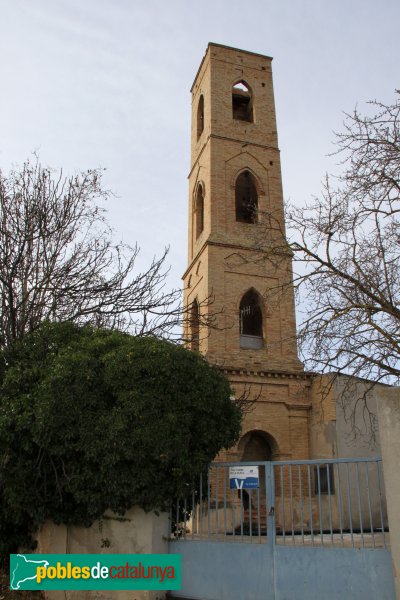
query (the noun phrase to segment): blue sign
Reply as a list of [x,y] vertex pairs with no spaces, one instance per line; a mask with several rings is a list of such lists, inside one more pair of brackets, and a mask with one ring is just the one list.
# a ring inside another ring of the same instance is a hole
[[259,488],[259,473],[258,466],[234,466],[229,468],[229,472],[230,486],[231,489],[252,489]]

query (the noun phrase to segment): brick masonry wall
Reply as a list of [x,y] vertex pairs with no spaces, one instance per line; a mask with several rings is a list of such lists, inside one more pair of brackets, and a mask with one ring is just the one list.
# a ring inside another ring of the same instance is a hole
[[[189,212],[188,268],[184,276],[185,303],[189,305],[196,299],[200,302],[211,295],[214,303],[207,309],[215,315],[215,329],[200,332],[200,350],[209,361],[225,370],[237,397],[244,393],[253,399],[254,403],[243,424],[242,438],[251,431],[264,432],[274,447],[274,459],[309,458],[309,381],[297,356],[294,296],[291,284],[291,262],[289,257],[277,264],[265,259],[263,247],[271,238],[280,239],[284,234],[283,197],[272,79],[271,58],[210,43],[192,88],[192,133],[191,168],[189,176]],[[240,348],[239,306],[242,296],[252,287],[263,297],[263,348],[256,350]],[[258,196],[258,222],[254,224],[237,222],[235,214],[235,181],[242,170],[249,170],[255,178]],[[252,91],[254,122],[239,121],[232,118],[232,86],[243,79]],[[199,183],[204,189],[204,229],[196,239],[194,204]],[[199,100],[202,95],[204,99],[204,129],[198,139],[197,118]],[[243,451],[240,444],[218,457],[239,460]]]

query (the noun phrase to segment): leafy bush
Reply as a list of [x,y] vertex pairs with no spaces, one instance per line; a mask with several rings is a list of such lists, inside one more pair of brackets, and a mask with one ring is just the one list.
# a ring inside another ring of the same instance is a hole
[[190,491],[193,479],[223,447],[231,447],[240,433],[241,411],[230,398],[232,392],[225,377],[199,355],[160,339],[133,337],[120,332],[81,327],[68,322],[55,324],[46,323],[1,355],[0,378],[0,437],[2,444],[0,471],[0,551],[6,552],[20,544],[26,544],[39,525],[48,519],[61,523],[88,526],[108,509],[121,514],[134,504],[149,510],[166,509],[174,498]]

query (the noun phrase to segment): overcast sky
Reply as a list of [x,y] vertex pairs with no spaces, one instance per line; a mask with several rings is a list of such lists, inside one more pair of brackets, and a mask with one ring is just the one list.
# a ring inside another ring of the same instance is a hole
[[200,2],[181,0],[0,0],[0,168],[4,171],[23,162],[34,150],[39,152],[42,163],[72,173],[94,167],[106,167],[105,183],[117,196],[108,203],[109,217],[119,239],[142,246],[142,265],[170,244],[171,285],[178,286],[187,262],[187,176],[189,168],[191,85],[209,40],[274,57],[273,72],[285,197],[302,203],[318,192],[325,171],[330,167],[326,154],[331,151],[332,131],[340,128],[343,112],[374,98],[390,102],[400,84],[400,0],[204,0]]

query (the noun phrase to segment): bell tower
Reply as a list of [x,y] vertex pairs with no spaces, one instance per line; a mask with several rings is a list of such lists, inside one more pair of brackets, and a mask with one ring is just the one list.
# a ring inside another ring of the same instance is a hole
[[[308,393],[309,381],[297,356],[295,314],[290,255],[275,261],[265,253],[265,248],[272,241],[283,239],[285,234],[282,186],[270,57],[210,43],[196,75],[192,88],[191,167],[189,175],[189,221],[188,268],[184,275],[185,305],[189,307],[191,316],[187,334],[192,349],[200,351],[212,363],[225,371],[237,396],[244,394],[255,399],[253,408],[245,419],[243,435],[238,447],[230,452],[233,458],[248,459],[249,448],[265,448],[260,453],[270,453],[270,458],[308,458]],[[212,315],[213,328],[206,328],[201,325],[206,311]],[[205,301],[212,298],[211,305]]]

